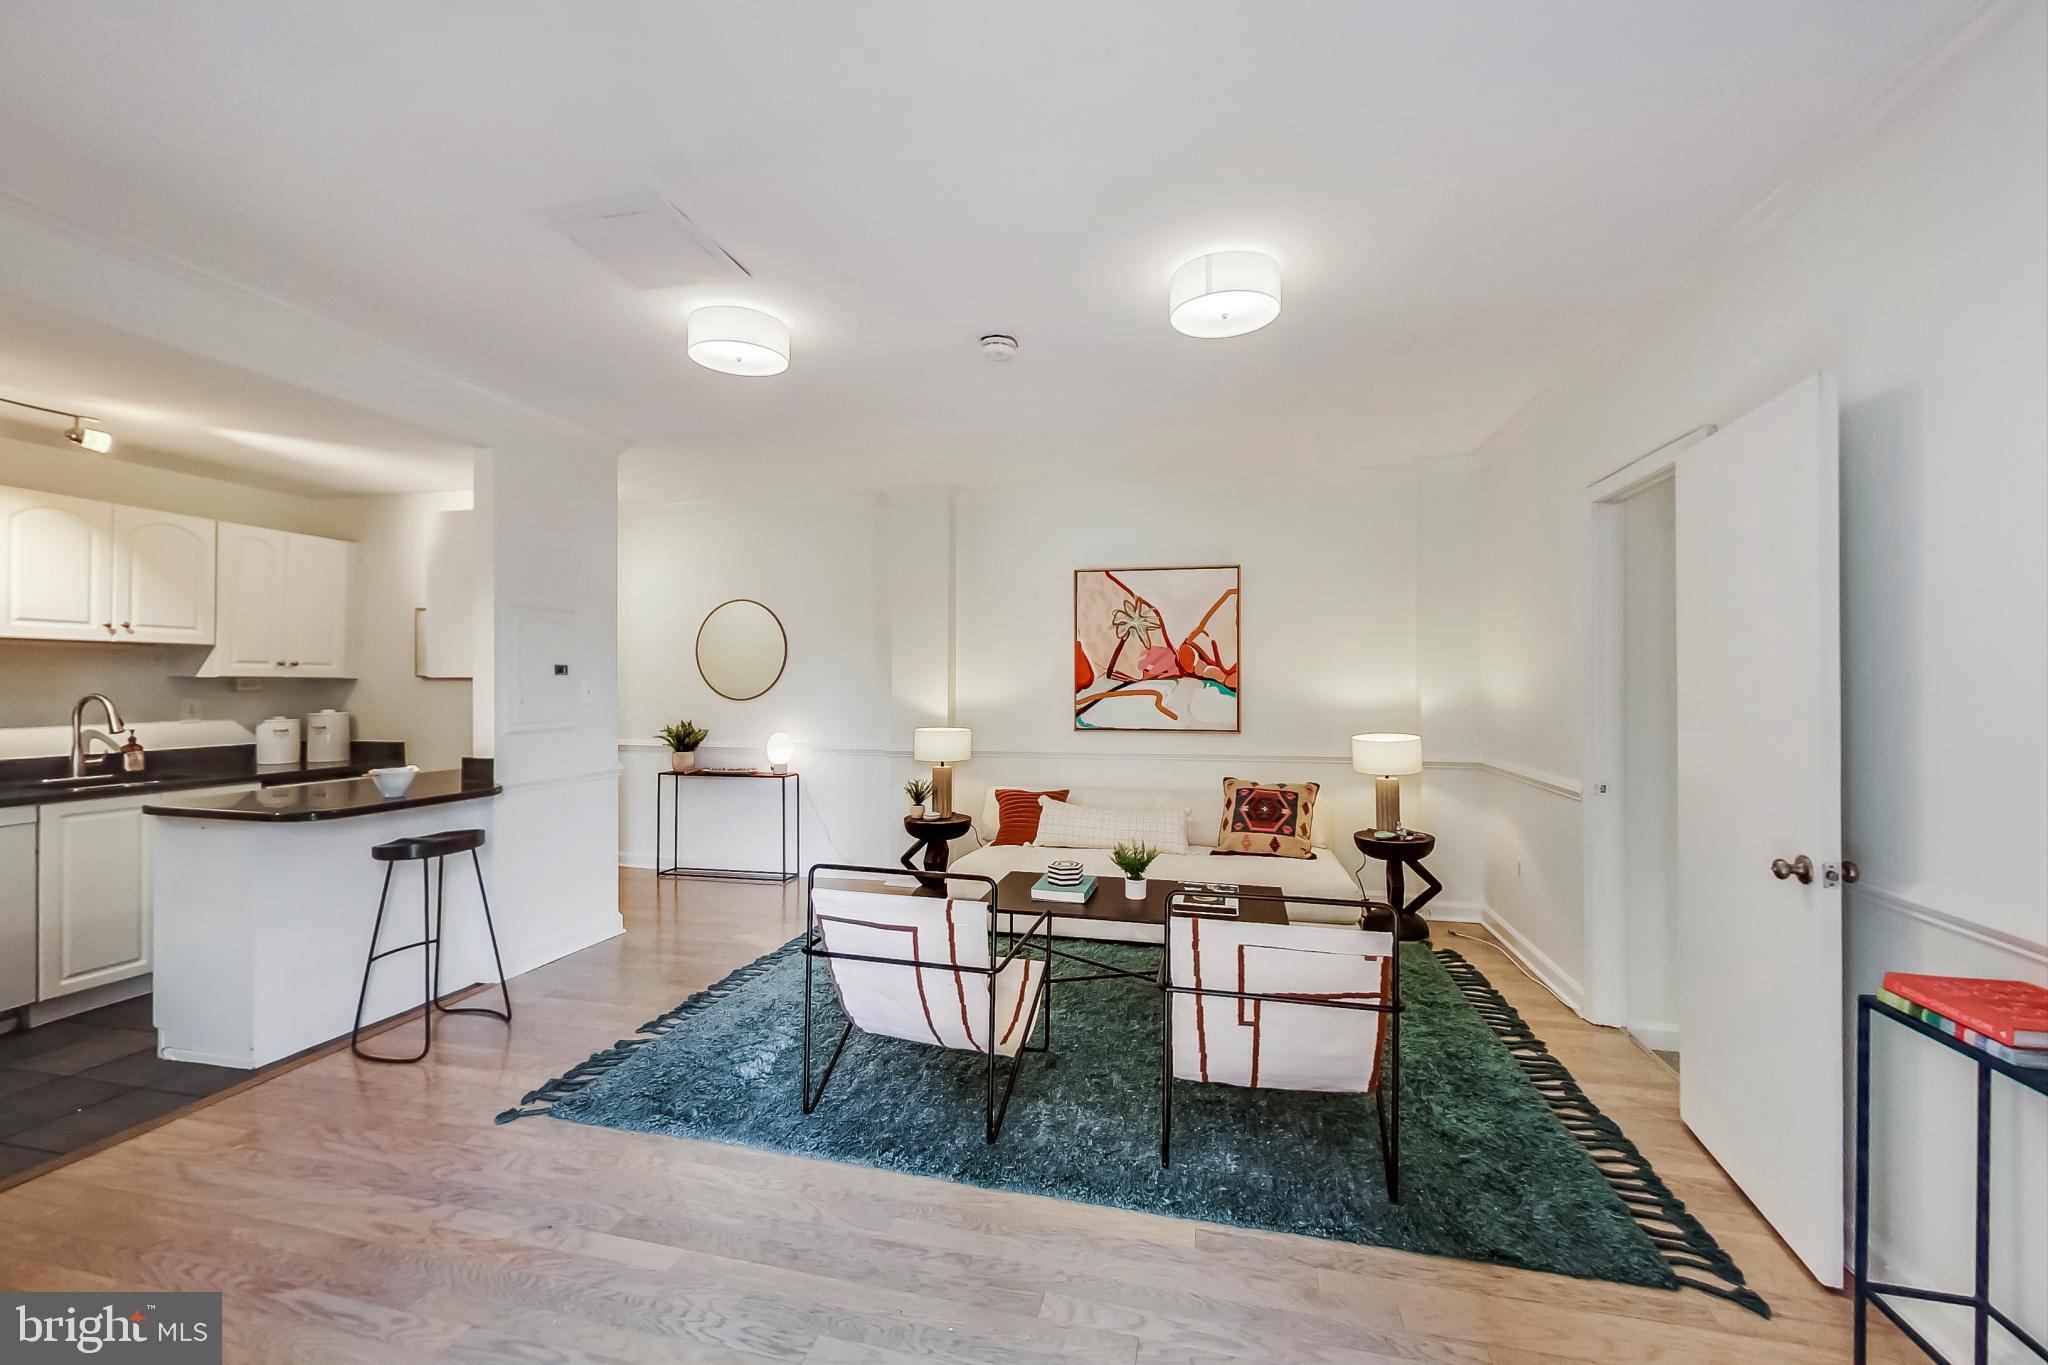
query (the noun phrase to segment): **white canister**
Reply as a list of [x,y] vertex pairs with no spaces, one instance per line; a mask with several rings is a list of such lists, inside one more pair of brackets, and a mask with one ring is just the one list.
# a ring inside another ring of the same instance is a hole
[[262,721],[256,728],[256,763],[260,766],[284,764],[297,764],[301,761],[300,746],[301,727],[298,719],[279,716]]
[[311,763],[346,761],[350,755],[351,719],[348,713],[327,709],[309,714],[305,719],[306,762]]

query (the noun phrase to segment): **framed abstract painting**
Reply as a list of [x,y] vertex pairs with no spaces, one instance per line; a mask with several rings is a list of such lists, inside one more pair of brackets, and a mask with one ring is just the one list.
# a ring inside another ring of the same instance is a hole
[[1240,567],[1228,566],[1076,570],[1074,576],[1074,642],[1075,724],[1076,730],[1228,732],[1239,731]]

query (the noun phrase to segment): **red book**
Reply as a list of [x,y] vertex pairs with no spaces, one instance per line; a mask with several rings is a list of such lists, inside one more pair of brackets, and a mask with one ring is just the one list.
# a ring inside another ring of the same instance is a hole
[[1934,976],[1892,972],[1884,976],[1885,989],[2012,1048],[2048,1049],[2048,988],[2016,980]]

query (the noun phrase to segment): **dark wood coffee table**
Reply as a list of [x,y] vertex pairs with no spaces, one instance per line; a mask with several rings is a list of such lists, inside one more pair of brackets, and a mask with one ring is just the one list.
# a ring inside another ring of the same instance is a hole
[[[1171,879],[1147,878],[1147,896],[1141,901],[1125,896],[1121,878],[1098,877],[1094,894],[1083,904],[1034,900],[1030,892],[1043,873],[1028,870],[1008,873],[997,884],[997,903],[1001,913],[1026,917],[1027,925],[1039,914],[1048,913],[1058,920],[1093,922],[1108,925],[1166,925],[1170,899],[1185,884]],[[1234,922],[1285,925],[1288,921],[1280,887],[1238,883],[1242,896]],[[1061,939],[1053,938],[1053,957],[1093,969],[1086,974],[1052,977],[1056,984],[1127,978],[1156,981],[1157,971],[1134,971],[1113,966],[1060,946]],[[1198,912],[1182,912],[1188,918],[1201,918]]]

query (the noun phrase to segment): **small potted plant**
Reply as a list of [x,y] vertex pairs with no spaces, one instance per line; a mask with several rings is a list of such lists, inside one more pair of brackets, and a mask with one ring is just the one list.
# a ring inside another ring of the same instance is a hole
[[925,812],[925,804],[931,793],[931,785],[929,781],[913,778],[905,783],[904,790],[910,801],[908,818],[921,818]]
[[696,767],[696,751],[708,736],[708,731],[687,721],[679,721],[663,727],[657,736],[667,744],[671,751],[671,766],[673,771],[684,772]]
[[1148,892],[1144,874],[1159,854],[1159,850],[1147,844],[1123,842],[1118,844],[1112,852],[1112,859],[1125,875],[1125,894],[1128,899],[1143,900]]

